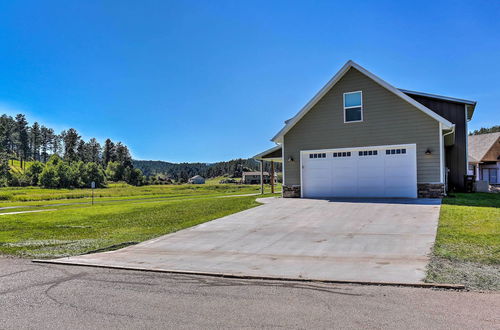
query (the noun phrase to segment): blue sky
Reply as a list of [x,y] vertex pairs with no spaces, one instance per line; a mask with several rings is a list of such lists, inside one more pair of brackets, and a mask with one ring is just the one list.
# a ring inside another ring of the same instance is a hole
[[470,129],[500,124],[500,1],[492,1],[407,1],[174,1],[49,1],[6,1],[0,1],[0,113],[26,113],[30,122],[35,120],[59,130],[74,127],[85,137],[110,138],[128,145],[136,159],[209,162],[251,156],[273,145],[269,140],[336,72],[350,58],[397,87],[475,100],[478,104]]

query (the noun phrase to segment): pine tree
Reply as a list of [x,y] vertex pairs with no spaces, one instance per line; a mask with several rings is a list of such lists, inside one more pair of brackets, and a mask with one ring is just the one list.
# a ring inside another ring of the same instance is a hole
[[78,160],[77,148],[79,144],[80,138],[80,137],[77,132],[74,128],[70,128],[69,130],[62,133],[63,140],[64,144],[64,154],[63,158],[68,161],[70,162]]
[[115,146],[113,142],[108,138],[105,142],[103,154],[103,162],[106,167],[108,163],[115,160],[116,159],[115,150]]
[[25,115],[21,114],[17,114],[15,118],[16,124],[15,130],[16,136],[15,145],[16,143],[17,154],[20,161],[21,168],[24,168],[24,161],[28,158],[29,154],[29,142],[28,127],[28,123],[26,120]]
[[30,129],[30,138],[31,154],[32,158],[36,161],[39,161],[40,159],[41,136],[41,131],[39,123],[35,121]]
[[41,136],[41,159],[44,163],[48,160],[49,154],[49,149],[50,149],[53,142],[54,137],[54,133],[53,129],[48,128],[42,125],[40,130]]

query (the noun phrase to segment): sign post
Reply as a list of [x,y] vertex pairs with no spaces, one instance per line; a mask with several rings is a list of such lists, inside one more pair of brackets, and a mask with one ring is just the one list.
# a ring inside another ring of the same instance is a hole
[[92,196],[92,205],[94,205],[94,196],[95,182],[93,181],[91,182]]

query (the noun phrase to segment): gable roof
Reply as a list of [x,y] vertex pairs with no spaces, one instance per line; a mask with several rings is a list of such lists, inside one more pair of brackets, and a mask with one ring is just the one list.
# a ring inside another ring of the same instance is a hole
[[455,125],[450,122],[433,111],[423,105],[393,86],[383,80],[365,69],[350,59],[321,90],[291,119],[287,120],[285,125],[271,140],[277,143],[281,142],[283,137],[307,112],[313,108],[328,91],[347,73],[350,68],[354,68],[394,94],[412,105],[416,108],[428,115],[442,124],[443,129],[450,129]]
[[495,133],[491,133],[476,135],[472,135],[468,136],[468,153],[469,157],[479,162],[483,159],[488,152],[493,146],[500,138],[500,131]]

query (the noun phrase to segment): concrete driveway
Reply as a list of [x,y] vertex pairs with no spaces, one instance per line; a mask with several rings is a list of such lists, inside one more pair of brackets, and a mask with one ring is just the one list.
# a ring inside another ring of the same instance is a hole
[[415,199],[407,200],[353,200],[269,199],[264,205],[116,251],[92,254],[52,260],[59,263],[158,270],[257,276],[348,281],[418,283],[423,280],[429,254],[434,243],[440,208],[440,200]]

